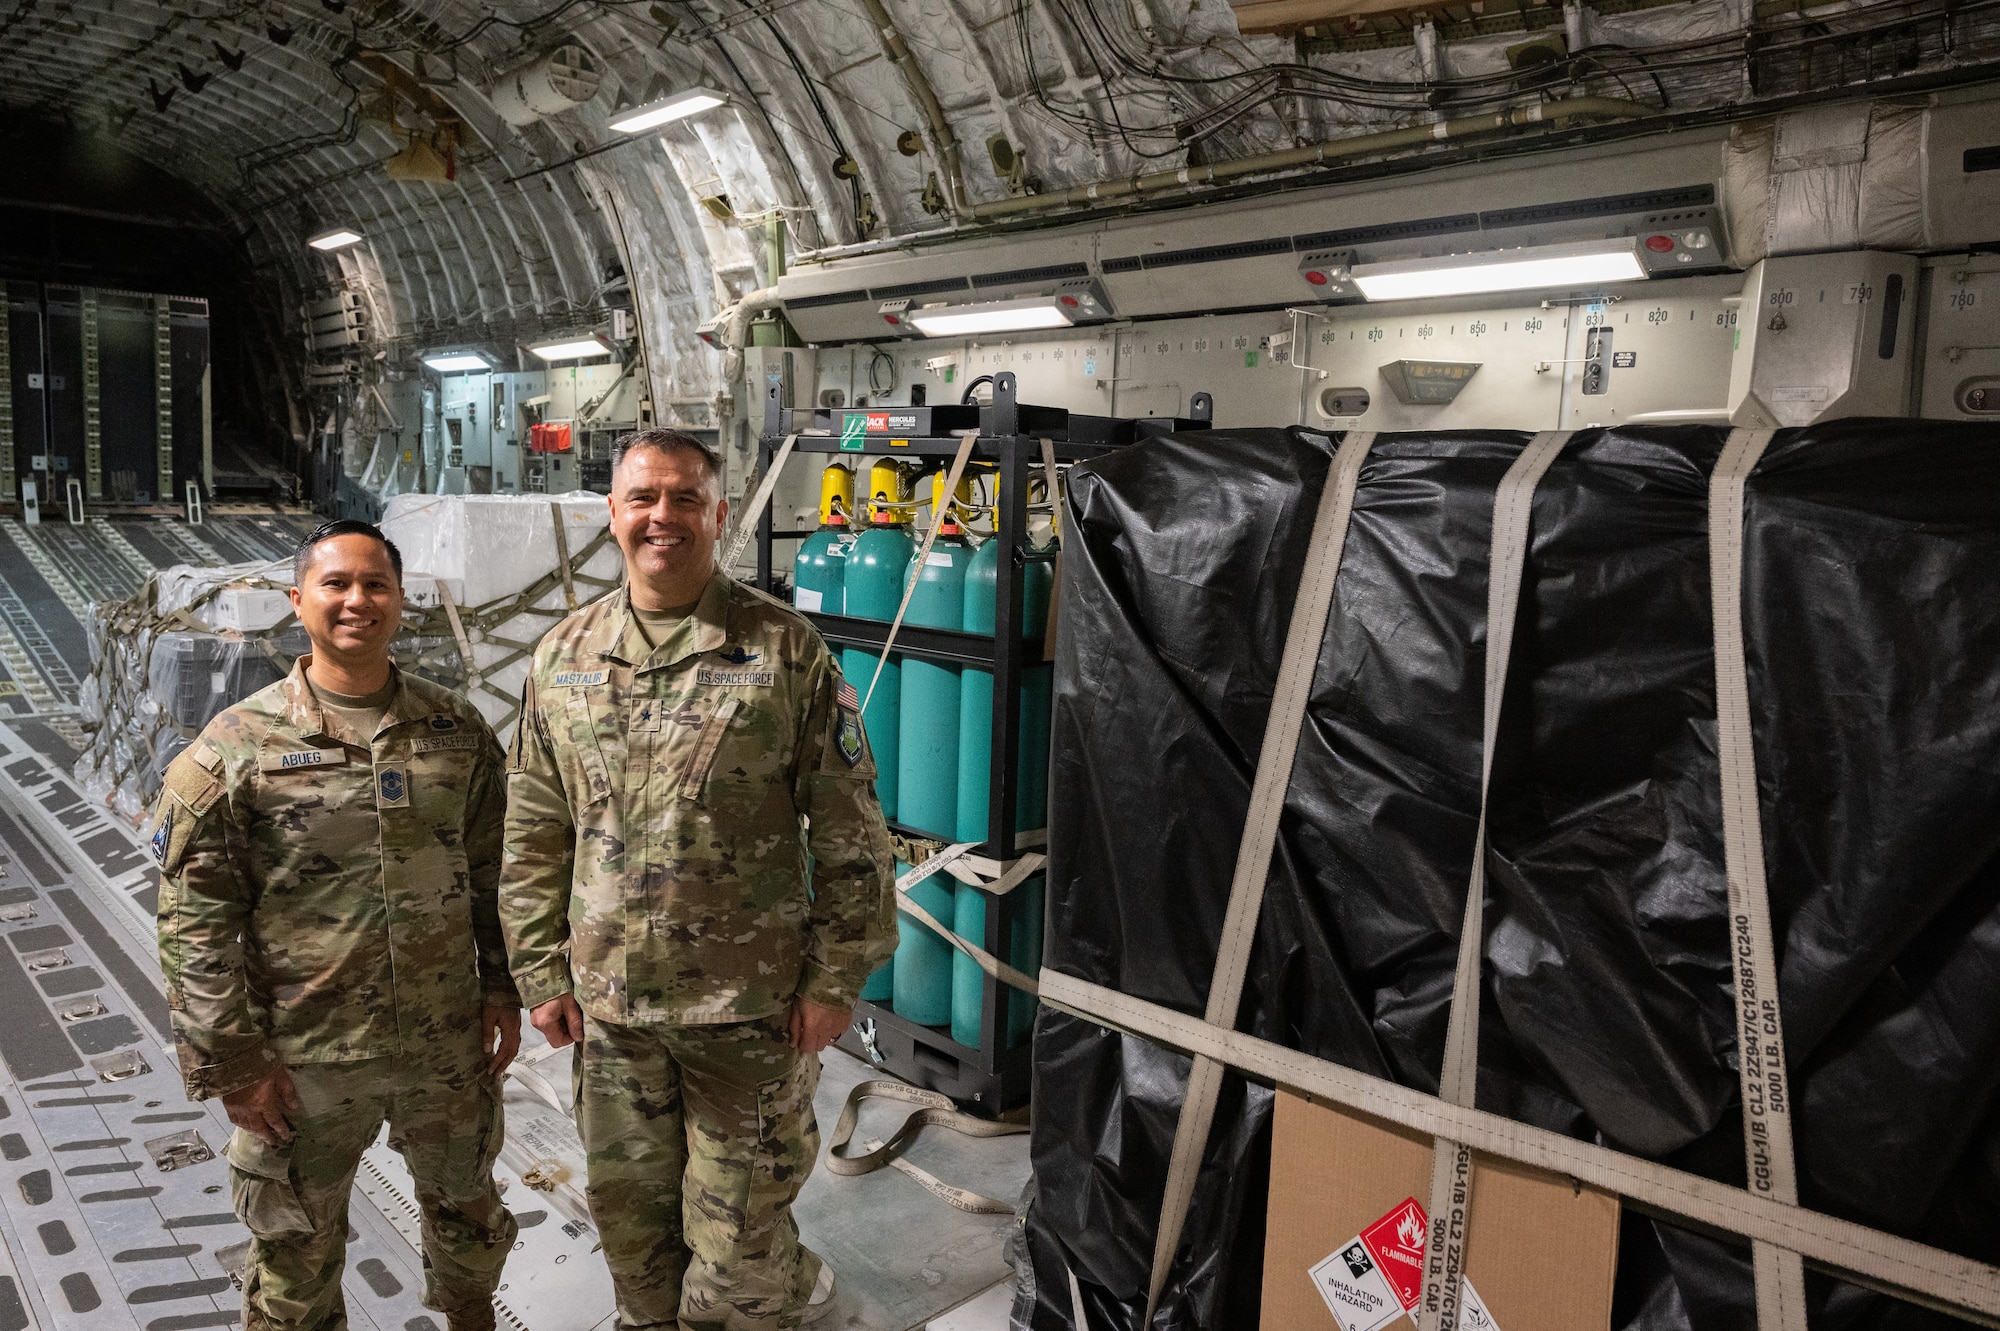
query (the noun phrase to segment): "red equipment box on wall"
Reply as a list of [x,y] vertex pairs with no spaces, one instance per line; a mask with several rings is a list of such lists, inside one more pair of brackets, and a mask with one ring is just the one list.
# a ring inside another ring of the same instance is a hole
[[530,426],[529,437],[529,447],[531,451],[543,453],[569,453],[572,449],[572,433],[570,423],[537,423]]

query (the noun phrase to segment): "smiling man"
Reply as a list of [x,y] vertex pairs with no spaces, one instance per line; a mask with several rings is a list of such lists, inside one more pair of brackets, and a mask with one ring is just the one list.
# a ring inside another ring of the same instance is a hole
[[628,437],[612,480],[611,525],[626,560],[627,585],[557,625],[536,649],[511,758],[501,908],[514,970],[535,1026],[559,1047],[576,1041],[577,1122],[588,1157],[588,1194],[626,1328],[793,1327],[830,1309],[832,1270],[801,1244],[790,1208],[818,1155],[812,1105],[821,1051],[843,1031],[863,983],[894,947],[893,863],[855,697],[814,628],[789,608],[718,571],[714,552],[727,513],[718,459],[689,435],[653,430]]
[[226,1146],[236,1212],[254,1236],[242,1286],[248,1331],[330,1331],[347,1325],[341,1289],[349,1197],[359,1159],[385,1122],[415,1181],[423,1238],[426,1306],[445,1314],[451,1331],[492,1331],[492,1295],[517,1231],[491,1176],[502,1137],[497,1078],[519,1047],[520,1002],[508,970],[495,904],[504,802],[501,748],[478,712],[454,693],[398,672],[388,654],[403,607],[401,556],[372,524],[325,523],[297,547],[291,603],[313,646],[289,677],[220,714],[168,769],[155,818],[160,952],[183,1077],[191,1099],[219,1096],[237,1129]]

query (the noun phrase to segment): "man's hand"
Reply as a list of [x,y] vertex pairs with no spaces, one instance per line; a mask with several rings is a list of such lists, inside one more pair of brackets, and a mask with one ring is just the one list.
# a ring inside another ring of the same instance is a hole
[[301,1102],[286,1066],[279,1062],[265,1080],[221,1097],[230,1122],[269,1143],[289,1142],[294,1135],[289,1116],[300,1109]]
[[546,1037],[553,1048],[560,1048],[584,1039],[584,1015],[572,993],[567,993],[534,1007],[530,1014],[530,1023]]
[[490,1053],[487,1070],[488,1076],[497,1076],[507,1068],[519,1050],[521,1033],[521,1014],[517,1007],[483,1006],[481,1013],[482,1050]]
[[846,1029],[853,1010],[832,1008],[802,999],[795,999],[789,1014],[789,1044],[804,1054],[817,1054],[831,1045]]

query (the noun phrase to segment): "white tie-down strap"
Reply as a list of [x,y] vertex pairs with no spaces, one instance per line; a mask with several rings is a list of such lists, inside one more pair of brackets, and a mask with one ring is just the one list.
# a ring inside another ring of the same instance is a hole
[[2000,1328],[2000,1268],[1604,1147],[1431,1096],[1045,967],[1040,974],[1041,1002],[1100,1024],[1308,1094],[1315,1099],[1480,1152],[1547,1171],[1614,1194],[1641,1209],[1798,1254],[1852,1281],[1934,1309]]
[[[1471,1106],[1475,1099],[1481,997],[1487,808],[1493,757],[1522,582],[1528,560],[1532,504],[1537,485],[1570,437],[1570,431],[1535,434],[1502,478],[1493,505],[1487,612],[1479,814],[1440,1078],[1440,1097],[1455,1105]],[[1457,1331],[1471,1200],[1471,1153],[1462,1143],[1440,1138],[1435,1144],[1423,1286],[1417,1312],[1420,1331]]]
[[[1303,574],[1296,596],[1258,761],[1207,1004],[1206,1021],[1219,1026],[1234,1026],[1299,735],[1321,647],[1362,464],[1373,444],[1375,432],[1351,432],[1339,446],[1322,491]],[[1149,1283],[1145,1324],[1150,1324],[1179,1242],[1221,1085],[1223,1063],[1213,1058],[1195,1058],[1172,1148]]]
[[863,700],[861,710],[864,715],[883,671],[933,546],[957,493],[957,486],[979,435],[977,430],[959,431],[960,442],[950,467],[941,503],[933,513],[930,527],[911,564],[903,594]]
[[[1722,820],[1737,1008],[1739,1071],[1749,1188],[1780,1203],[1796,1205],[1798,1199],[1790,1109],[1790,1084],[1780,1012],[1749,702],[1742,613],[1745,488],[1748,476],[1772,440],[1770,430],[1736,430],[1730,434],[1710,480],[1708,514]],[[1806,1331],[1803,1268],[1799,1255],[1765,1242],[1752,1245],[1759,1326],[1766,1331]]]
[[992,895],[1005,895],[1044,867],[1047,857],[1038,853],[1027,854],[1005,866],[999,878],[989,882],[963,864],[968,852],[980,843],[965,842],[948,845],[898,877],[895,884],[898,909],[926,927],[974,961],[987,974],[1032,996],[1039,995],[1037,979],[1009,965],[981,946],[962,937],[909,895],[910,889],[943,870]]
[[794,449],[799,435],[795,433],[786,436],[774,458],[768,472],[764,475],[749,502],[737,519],[735,529],[729,540],[719,564],[725,572],[733,569],[755,531],[774,492],[777,483]]

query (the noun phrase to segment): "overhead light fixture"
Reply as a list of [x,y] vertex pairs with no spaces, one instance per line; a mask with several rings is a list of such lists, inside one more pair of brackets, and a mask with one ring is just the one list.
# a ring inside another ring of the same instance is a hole
[[307,243],[312,248],[325,252],[337,250],[359,242],[363,239],[361,234],[349,228],[339,227],[316,234],[308,238]]
[[610,121],[610,129],[623,133],[637,133],[720,106],[727,100],[723,94],[704,88],[691,88],[620,114]]
[[425,354],[422,358],[425,365],[432,369],[443,373],[488,372],[494,368],[492,362],[483,354],[475,351],[457,350],[442,350]]
[[1469,295],[1529,289],[1588,286],[1641,279],[1648,275],[1636,239],[1630,237],[1455,255],[1441,258],[1405,260],[1355,265],[1348,274],[1353,284],[1371,301]]
[[583,338],[573,338],[533,345],[527,349],[543,360],[551,362],[606,356],[613,354],[613,348],[600,336],[593,335]]
[[1111,312],[1092,282],[1069,284],[1050,294],[988,302],[954,305],[934,305],[898,310],[882,309],[883,317],[892,327],[911,326],[926,337],[974,336],[1008,332],[1046,330],[1073,326],[1082,321],[1107,318]]

